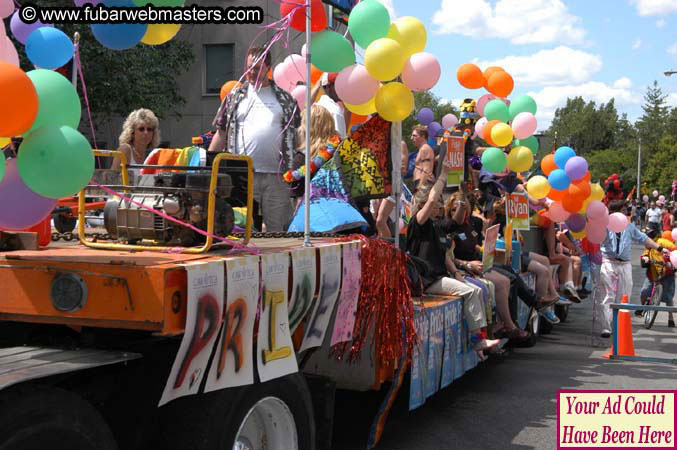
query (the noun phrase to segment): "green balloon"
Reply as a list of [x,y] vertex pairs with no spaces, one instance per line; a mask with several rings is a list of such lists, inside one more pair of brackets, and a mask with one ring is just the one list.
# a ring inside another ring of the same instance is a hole
[[507,123],[509,119],[509,114],[507,105],[501,100],[496,99],[489,102],[485,105],[484,112],[485,116],[488,121],[495,120],[499,120],[502,122]]
[[36,119],[32,127],[29,131],[35,130],[42,126],[47,125],[59,126],[64,125],[73,128],[77,128],[80,122],[81,116],[81,105],[80,100],[76,91],[72,84],[63,76],[57,72],[50,70],[39,69],[27,72],[27,75],[31,80],[37,91],[39,103],[38,114]]
[[385,37],[388,33],[390,25],[390,17],[386,7],[376,0],[367,0],[359,3],[353,8],[349,16],[348,26],[351,36],[360,47],[366,49],[371,42],[377,39]]
[[321,71],[330,73],[339,72],[344,68],[355,63],[355,54],[351,44],[345,37],[340,34],[333,31],[323,31],[313,35],[311,42],[311,63]]
[[484,151],[481,158],[483,167],[488,171],[492,173],[499,173],[505,170],[507,163],[507,158],[504,152],[499,149],[494,147],[490,147]]
[[1,182],[4,176],[6,169],[6,162],[5,157],[3,152],[0,152],[0,182]]
[[511,101],[509,108],[509,116],[510,120],[514,119],[519,113],[524,112],[529,112],[535,116],[537,109],[537,105],[534,99],[528,95],[523,95],[518,97]]
[[515,139],[513,147],[520,146],[524,146],[530,149],[535,156],[539,149],[539,143],[537,138],[533,136],[530,136],[524,139]]
[[83,189],[91,180],[94,170],[94,157],[91,146],[85,137],[76,130],[67,126],[44,126],[26,135],[21,145],[17,163],[20,176],[26,185],[36,193],[44,197],[57,198],[71,196]]

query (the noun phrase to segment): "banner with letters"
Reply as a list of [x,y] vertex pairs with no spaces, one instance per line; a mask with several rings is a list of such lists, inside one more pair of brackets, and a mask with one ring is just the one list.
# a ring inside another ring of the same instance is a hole
[[291,251],[292,265],[292,291],[289,303],[289,324],[292,334],[311,309],[316,291],[316,248],[302,248]]
[[451,167],[448,173],[446,186],[449,187],[460,186],[464,179],[465,157],[465,139],[461,136],[452,136],[445,139],[447,147],[446,160],[451,163]]
[[360,289],[361,277],[361,242],[352,242],[342,246],[343,263],[342,264],[342,284],[332,336],[331,342],[331,346],[341,342],[346,342],[352,340]]
[[426,309],[429,319],[429,337],[427,365],[425,385],[425,391],[426,397],[430,397],[438,391],[442,374],[442,367],[444,348],[444,336],[445,332],[444,321],[444,304]]
[[418,342],[414,346],[412,350],[412,357],[410,373],[410,387],[409,410],[412,410],[424,404],[426,399],[425,392],[425,382],[427,375],[428,346],[429,342],[429,320],[425,309],[417,308],[415,315],[415,319]]
[[507,205],[506,210],[506,224],[512,222],[514,230],[523,230],[528,231],[530,226],[529,210],[529,206],[526,194],[522,193],[514,192],[507,195],[506,198]]

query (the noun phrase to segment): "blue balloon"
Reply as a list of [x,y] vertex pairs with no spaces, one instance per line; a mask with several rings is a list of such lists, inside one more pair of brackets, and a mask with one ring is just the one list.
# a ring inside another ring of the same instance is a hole
[[[147,30],[149,24],[132,24],[127,23],[123,24],[91,24],[91,30],[97,41],[107,48],[115,50],[124,50],[132,48],[140,42]],[[136,5],[130,0],[108,0],[103,3],[108,7],[135,7]]]
[[554,156],[556,165],[561,169],[565,169],[566,164],[568,160],[576,155],[575,151],[571,148],[567,146],[562,146],[557,149]]
[[442,128],[442,126],[437,122],[433,121],[428,125],[428,129],[429,137],[433,138],[437,136],[437,134]]
[[64,32],[56,28],[48,27],[42,27],[33,31],[29,36],[26,42],[25,51],[30,61],[36,66],[41,68],[53,70],[64,66],[73,57],[75,49],[72,41]]
[[549,185],[554,189],[560,191],[567,190],[571,182],[565,171],[561,169],[557,169],[552,171],[548,177]]

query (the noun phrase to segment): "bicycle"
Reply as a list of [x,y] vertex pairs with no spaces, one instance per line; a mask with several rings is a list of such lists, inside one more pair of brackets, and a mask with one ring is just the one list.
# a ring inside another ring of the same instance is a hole
[[[656,250],[646,250],[641,259],[641,267],[646,268],[646,275],[651,284],[651,288],[650,295],[641,303],[652,306],[658,306],[662,302],[663,290],[662,280],[670,276],[674,276],[675,269],[670,262],[669,257]],[[642,313],[644,321],[644,327],[649,330],[653,325],[658,314],[658,311],[652,310],[646,310]]]

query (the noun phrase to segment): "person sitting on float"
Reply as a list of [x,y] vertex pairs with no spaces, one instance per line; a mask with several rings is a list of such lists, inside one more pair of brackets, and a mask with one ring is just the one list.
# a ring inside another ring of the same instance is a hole
[[[123,123],[122,131],[119,137],[119,146],[118,151],[122,152],[126,157],[128,164],[143,164],[151,150],[158,147],[160,143],[160,136],[159,121],[155,114],[149,109],[141,108],[131,112]],[[118,170],[121,166],[119,158],[115,157],[112,162],[111,167]],[[140,175],[141,169],[127,169],[130,173],[134,174],[137,179]]]

